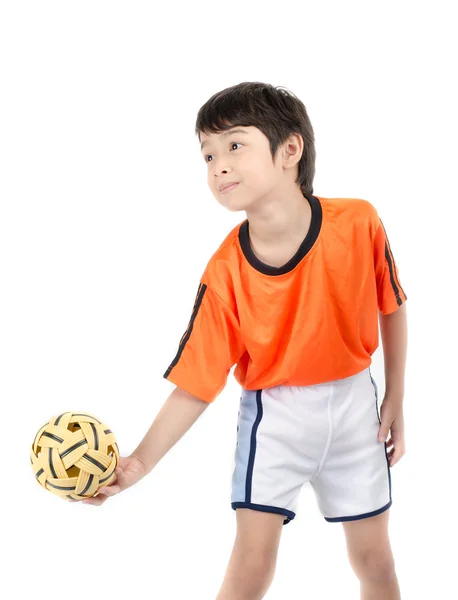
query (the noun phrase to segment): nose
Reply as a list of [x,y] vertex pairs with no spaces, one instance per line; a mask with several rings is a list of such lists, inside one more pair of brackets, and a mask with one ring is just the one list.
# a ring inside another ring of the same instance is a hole
[[227,175],[230,171],[231,170],[227,167],[223,167],[225,168],[217,168],[215,171],[215,177],[218,178],[222,176],[223,175]]
[[231,170],[227,163],[225,165],[222,163],[223,166],[219,166],[217,163],[217,159],[212,160],[214,161],[210,161],[214,164],[212,166],[215,177],[218,177],[224,174],[227,174],[231,172]]

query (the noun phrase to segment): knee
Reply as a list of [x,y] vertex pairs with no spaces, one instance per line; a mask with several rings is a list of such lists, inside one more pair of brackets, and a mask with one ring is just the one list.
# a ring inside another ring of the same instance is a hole
[[239,565],[239,577],[242,579],[245,589],[247,586],[253,589],[262,589],[269,585],[273,578],[275,569],[275,559],[269,552],[263,553],[256,552],[258,553],[242,556]]
[[391,552],[387,551],[382,551],[374,549],[352,558],[352,564],[359,579],[382,582],[391,580],[395,575],[395,563]]
[[271,553],[267,552],[258,552],[255,554],[250,554],[250,556],[245,556],[243,563],[245,568],[243,569],[260,578],[268,576],[271,574],[275,567],[275,560]]

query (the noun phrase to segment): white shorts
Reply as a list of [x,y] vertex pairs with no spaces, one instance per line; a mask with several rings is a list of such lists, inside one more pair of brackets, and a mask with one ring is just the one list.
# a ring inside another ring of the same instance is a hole
[[368,518],[386,510],[392,505],[390,467],[385,443],[377,440],[381,422],[379,415],[377,387],[368,367],[357,374],[343,379],[307,386],[278,386],[260,390],[242,390],[237,426],[237,441],[232,486],[231,504],[233,509],[244,508],[281,514],[286,517],[284,524],[289,523],[295,516],[301,488],[307,481],[313,486],[319,508],[326,521],[338,522]]

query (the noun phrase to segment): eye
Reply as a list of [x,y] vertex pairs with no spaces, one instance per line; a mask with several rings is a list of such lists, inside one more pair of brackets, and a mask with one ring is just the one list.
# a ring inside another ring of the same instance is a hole
[[[231,146],[235,145],[239,145],[243,146],[243,144],[235,142],[231,142],[230,145]],[[205,155],[205,157],[204,158],[206,163],[210,162],[207,159],[208,156],[213,156],[209,154],[210,155]]]

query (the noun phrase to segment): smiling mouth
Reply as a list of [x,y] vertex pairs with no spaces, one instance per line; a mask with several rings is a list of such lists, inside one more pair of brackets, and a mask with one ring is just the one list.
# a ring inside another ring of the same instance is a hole
[[237,187],[240,184],[236,183],[225,188],[220,190],[221,193],[224,194],[225,194],[231,191]]

